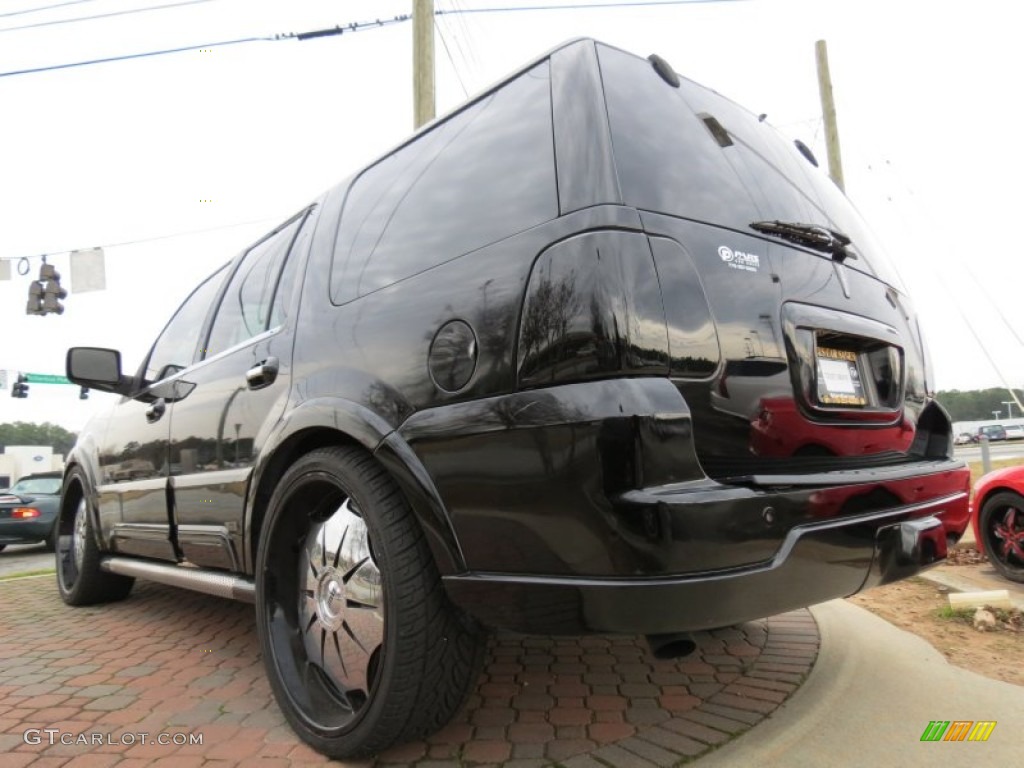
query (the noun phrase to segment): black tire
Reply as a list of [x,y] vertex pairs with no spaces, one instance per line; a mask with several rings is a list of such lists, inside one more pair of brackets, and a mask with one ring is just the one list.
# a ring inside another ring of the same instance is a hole
[[423,534],[401,492],[380,465],[366,451],[353,447],[326,447],[301,457],[284,473],[271,498],[256,557],[257,626],[263,658],[277,702],[297,734],[316,750],[335,759],[373,755],[395,744],[421,738],[448,723],[477,681],[485,642],[478,627],[448,602]]
[[1011,581],[1024,583],[1024,497],[1012,491],[1002,491],[991,496],[984,502],[979,517],[979,532],[983,539],[983,547],[989,560],[1000,574]]
[[133,578],[102,571],[99,566],[101,554],[97,544],[91,515],[83,489],[84,483],[77,470],[73,470],[66,480],[58,520],[55,527],[57,584],[62,600],[69,605],[78,606],[117,601],[127,597],[134,583]]

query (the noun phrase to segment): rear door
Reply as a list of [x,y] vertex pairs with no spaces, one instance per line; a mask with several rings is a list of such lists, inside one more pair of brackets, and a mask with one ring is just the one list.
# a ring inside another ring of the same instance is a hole
[[298,273],[305,260],[312,223],[307,209],[266,236],[243,255],[220,301],[198,364],[181,376],[191,393],[174,403],[171,415],[169,476],[174,532],[182,557],[197,565],[236,571],[242,570],[242,529],[248,482],[267,432],[284,409],[289,390],[294,329],[292,317],[297,299]]

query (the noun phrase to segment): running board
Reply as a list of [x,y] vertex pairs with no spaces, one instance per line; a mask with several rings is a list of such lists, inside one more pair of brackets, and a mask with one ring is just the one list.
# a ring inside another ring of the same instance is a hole
[[143,579],[192,590],[220,597],[251,603],[255,603],[255,585],[251,580],[225,572],[205,570],[190,566],[171,565],[120,557],[107,557],[100,561],[101,569],[110,573]]

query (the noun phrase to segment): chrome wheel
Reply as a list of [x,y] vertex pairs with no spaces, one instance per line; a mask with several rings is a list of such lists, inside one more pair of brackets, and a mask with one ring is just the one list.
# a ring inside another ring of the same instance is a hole
[[316,664],[349,705],[354,715],[367,702],[372,679],[371,668],[376,662],[384,637],[384,600],[379,569],[371,551],[366,524],[349,497],[326,521],[311,526],[300,555],[299,572],[302,596],[299,608],[299,624],[307,657],[312,664]]
[[58,587],[62,600],[69,605],[84,605],[115,601],[127,597],[134,582],[134,578],[103,572],[101,564],[103,554],[96,541],[87,498],[84,492],[84,478],[76,467],[70,473],[63,492],[58,517],[50,535],[54,545]]
[[83,498],[78,504],[74,520],[74,525],[72,535],[72,549],[75,568],[76,572],[81,572],[83,565],[85,554],[87,535],[87,508],[85,500]]
[[377,754],[399,742],[421,739],[450,720],[474,683],[484,644],[474,625],[448,604],[425,537],[398,487],[372,455],[354,446],[330,446],[317,449],[295,460],[277,481],[262,524],[255,565],[257,629],[270,684],[284,716],[305,742],[332,758],[354,758]]

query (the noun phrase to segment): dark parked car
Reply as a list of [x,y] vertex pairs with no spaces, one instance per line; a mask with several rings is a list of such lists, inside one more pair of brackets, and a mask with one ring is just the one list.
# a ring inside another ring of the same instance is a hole
[[21,478],[10,488],[0,493],[0,552],[9,544],[22,543],[45,542],[52,548],[55,543],[56,524],[62,484],[62,472],[46,472],[27,475]]
[[[951,422],[936,401],[914,311],[860,217],[803,148],[730,101],[678,76],[665,64],[586,40],[565,44],[421,132],[287,221],[200,284],[167,324],[139,371],[122,375],[118,352],[97,348],[70,349],[66,369],[74,382],[123,396],[83,431],[68,461],[60,522],[59,588],[72,605],[119,599],[138,576],[255,602],[259,635],[271,685],[292,726],[310,745],[332,756],[365,755],[430,732],[447,722],[474,683],[485,627],[548,633],[646,633],[660,656],[692,650],[687,631],[728,625],[823,601],[910,575],[939,560],[967,525],[968,470],[952,457]],[[781,397],[789,423],[801,422],[801,445],[753,451],[756,435],[772,435],[761,410]]]
[[1000,441],[1008,439],[1005,429],[1002,425],[986,425],[978,428],[977,434],[979,441],[981,437],[986,437],[990,441]]

